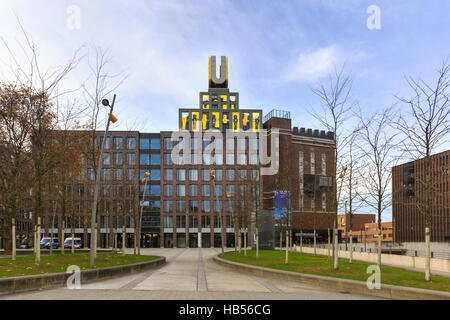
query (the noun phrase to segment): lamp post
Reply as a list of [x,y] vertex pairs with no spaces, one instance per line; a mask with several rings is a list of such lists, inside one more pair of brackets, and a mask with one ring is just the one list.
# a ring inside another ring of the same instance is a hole
[[[219,214],[219,222],[221,229],[221,253],[222,259],[224,256],[224,235],[223,216],[222,218],[223,212],[223,207],[222,205],[222,210]],[[211,178],[212,179],[214,192],[216,196],[216,200],[218,204],[218,197],[216,192],[215,183],[215,171],[213,168],[210,172]]]
[[138,237],[138,255],[140,255],[141,241],[141,229],[142,219],[142,215],[144,204],[145,195],[146,191],[147,183],[150,176],[150,172],[145,172],[146,177],[142,178],[141,182],[145,183],[144,184],[144,190],[141,203],[140,213],[139,218]]
[[96,239],[95,234],[96,226],[96,222],[97,206],[99,190],[100,178],[100,174],[102,166],[104,147],[111,120],[114,124],[118,119],[113,115],[113,111],[116,95],[114,94],[111,106],[106,98],[102,100],[102,104],[106,107],[106,106],[110,107],[110,111],[103,139],[101,146],[100,153],[97,166],[96,179],[94,187],[94,199],[92,205],[91,228],[91,233],[90,238],[91,242],[90,253],[90,268],[94,268],[95,259]]

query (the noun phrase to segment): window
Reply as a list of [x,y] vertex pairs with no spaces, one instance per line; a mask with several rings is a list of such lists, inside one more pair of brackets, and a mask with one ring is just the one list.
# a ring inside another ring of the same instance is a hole
[[198,217],[196,216],[190,216],[189,219],[189,228],[198,228]]
[[[104,144],[104,149],[110,149],[110,137],[106,137],[105,146]],[[99,146],[100,148],[103,140],[103,137],[100,137],[100,146]]]
[[166,197],[170,197],[173,196],[173,185],[164,185],[164,194]]
[[250,163],[248,164],[253,165],[258,165],[259,163],[259,155],[257,154],[250,154]]
[[238,154],[238,165],[247,165],[247,154]]
[[111,179],[110,172],[111,169],[105,169],[105,168],[101,170],[101,180],[105,181],[109,181]]
[[[160,170],[158,169],[150,169],[148,170],[150,173],[150,180],[155,181],[159,181],[160,179]],[[143,173],[145,174],[145,171],[148,171],[146,170],[141,170],[141,172],[144,171]],[[141,175],[141,178],[145,176]]]
[[203,139],[202,142],[202,146],[204,150],[211,142],[211,140],[207,139]]
[[164,228],[173,228],[173,217],[171,216],[165,216],[164,219]]
[[226,157],[226,165],[234,165],[234,154],[228,154],[227,152]]
[[176,203],[176,212],[181,213],[187,212],[186,211],[186,201],[184,200],[177,200]]
[[227,193],[230,192],[231,196],[234,196],[235,194],[235,186],[233,185],[227,185],[226,187]]
[[211,175],[210,170],[208,169],[202,169],[202,181],[210,181]]
[[249,138],[250,149],[253,150],[259,150],[259,139],[257,138]]
[[221,197],[223,193],[223,186],[221,185],[215,185],[215,196],[217,196]]
[[171,150],[173,147],[171,138],[164,138],[164,149],[169,150]]
[[186,179],[186,174],[185,169],[177,169],[177,180],[180,181],[185,181]]
[[164,180],[168,181],[172,181],[173,179],[173,169],[165,169],[164,172]]
[[223,154],[219,153],[221,154],[216,153],[214,157],[215,164],[218,165],[223,165]]
[[148,138],[140,138],[140,149],[150,149],[150,139]]
[[209,213],[211,210],[210,204],[210,200],[202,200],[202,212],[205,213]]
[[315,156],[314,152],[311,152],[311,174],[315,174]]
[[132,150],[136,149],[136,138],[132,137],[128,137],[127,140],[127,148],[128,150]]
[[228,169],[227,172],[227,181],[234,181],[234,177],[235,173],[234,169]]
[[326,209],[326,193],[322,193],[322,211],[324,211],[325,213]]
[[189,212],[193,213],[197,213],[198,211],[198,201],[196,200],[189,200]]
[[158,138],[151,138],[150,141],[150,149],[160,149],[160,139]]
[[196,165],[200,164],[201,159],[201,155],[199,156],[198,157],[195,153],[191,153],[190,160],[190,164],[192,165]]
[[[173,200],[164,200],[164,211],[165,213],[169,213],[173,212]],[[166,224],[165,225],[167,228]]]
[[198,147],[198,139],[197,139],[193,137],[191,137],[191,149],[192,149],[196,150]]
[[246,181],[247,179],[247,170],[245,169],[242,169],[238,170],[238,179],[241,181]]
[[182,197],[186,196],[186,186],[184,185],[177,185],[177,195],[178,197]]
[[218,216],[214,216],[214,228],[218,228],[222,227],[220,225],[220,217]]
[[186,218],[183,214],[183,216],[176,216],[176,228],[185,228],[186,226]]
[[209,197],[211,195],[210,192],[210,185],[202,185],[202,196],[205,197]]
[[211,155],[209,154],[203,154],[203,165],[210,165],[211,163]]
[[95,180],[94,170],[92,168],[88,168],[87,171],[87,175],[89,180],[91,181]]
[[210,216],[201,216],[201,224],[202,228],[210,228]]
[[192,181],[198,181],[198,170],[196,169],[189,169],[189,180]]
[[103,193],[102,191],[103,196],[109,196],[110,194],[110,185],[103,185]]
[[304,161],[303,157],[303,153],[301,150],[299,153],[299,168],[300,172],[303,172],[303,161]]
[[237,142],[238,144],[238,150],[245,151],[247,148],[247,140],[244,138],[238,138]]
[[215,174],[215,181],[222,181],[223,177],[223,170],[221,169],[216,169]]
[[111,164],[110,159],[110,154],[108,153],[104,153],[103,156],[103,164],[105,165],[109,165]]
[[234,138],[227,138],[226,141],[226,149],[229,150],[234,150]]
[[165,153],[164,156],[164,164],[167,165],[172,165],[173,163],[172,158],[170,153]]
[[198,185],[191,185],[193,184],[189,185],[189,196],[198,196]]
[[251,179],[254,181],[258,182],[259,180],[259,172],[260,174],[259,170],[255,169],[253,170],[251,170]]
[[150,154],[145,154],[141,153],[140,156],[140,165],[150,165]]
[[121,137],[115,137],[113,138],[114,144],[114,146],[116,150],[123,149],[123,138]]
[[114,172],[114,180],[119,181],[123,179],[123,170],[121,169],[115,169]]
[[158,185],[151,185],[150,188],[150,195],[153,196],[160,196],[160,186]]
[[223,139],[219,138],[215,138],[214,143],[215,150],[223,150]]
[[114,163],[117,165],[121,165],[123,164],[123,160],[122,153],[114,153]]
[[127,153],[127,164],[130,165],[135,165],[136,159],[136,154],[134,153]]
[[127,169],[127,178],[130,182],[131,181],[135,179],[135,170],[133,169]]
[[322,175],[326,175],[326,154],[322,153]]
[[214,203],[214,211],[217,212],[222,212],[223,206],[222,200],[215,200]]
[[153,165],[160,165],[160,154],[151,154],[150,157],[150,164]]

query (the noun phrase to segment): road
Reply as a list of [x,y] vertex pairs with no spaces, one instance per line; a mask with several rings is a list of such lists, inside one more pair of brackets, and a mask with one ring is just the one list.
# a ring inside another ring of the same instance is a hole
[[206,300],[210,299],[225,300],[301,300],[322,299],[326,300],[343,299],[376,299],[372,297],[333,291],[308,284],[297,282],[266,278],[240,273],[213,262],[212,257],[220,252],[220,249],[205,248],[201,249],[186,249],[178,248],[168,249],[156,248],[154,249],[141,249],[142,254],[165,256],[167,263],[155,269],[118,278],[82,285],[81,289],[69,289],[65,288],[45,289],[4,296],[0,296],[0,299],[17,299],[68,300],[79,299],[83,300],[100,299],[112,300],[117,299],[131,299],[182,300],[186,299],[195,300]]

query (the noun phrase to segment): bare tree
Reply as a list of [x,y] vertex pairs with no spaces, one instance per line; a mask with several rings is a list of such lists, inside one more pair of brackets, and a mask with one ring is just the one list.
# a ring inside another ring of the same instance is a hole
[[391,168],[395,164],[396,158],[394,152],[397,145],[396,138],[396,134],[388,131],[389,125],[392,118],[391,109],[389,108],[366,118],[360,114],[361,129],[359,133],[361,140],[360,148],[365,159],[364,166],[364,182],[361,187],[360,195],[362,201],[377,212],[378,222],[378,256],[377,265],[381,267],[381,227],[382,213],[392,204],[391,183],[392,173]]
[[425,223],[425,250],[426,254],[425,273],[426,282],[431,280],[430,263],[430,233],[432,212],[435,207],[433,203],[433,197],[439,193],[437,186],[437,181],[432,180],[433,172],[431,161],[431,155],[438,149],[448,136],[450,127],[449,115],[450,111],[449,96],[450,78],[450,64],[445,60],[437,71],[437,80],[428,83],[419,77],[418,79],[408,78],[406,80],[413,93],[412,98],[402,98],[398,97],[399,101],[407,105],[409,110],[399,116],[395,123],[396,127],[402,135],[402,140],[401,149],[414,160],[423,159],[423,178],[416,175],[414,180],[417,182],[416,190],[423,190],[422,194],[416,196],[413,204],[418,211],[424,215]]
[[[319,97],[322,102],[322,110],[318,112],[314,110],[310,112],[314,118],[318,120],[327,130],[334,132],[335,151],[334,158],[334,174],[336,175],[339,167],[342,167],[342,160],[341,153],[347,144],[349,137],[345,130],[345,123],[351,116],[352,105],[351,98],[352,80],[349,74],[345,74],[344,67],[339,70],[335,69],[333,74],[329,76],[327,84],[319,82],[318,87],[312,89],[312,92]],[[333,193],[332,202],[335,213],[334,222],[334,229],[333,234],[337,234],[337,216],[339,203],[338,190],[337,186],[338,182],[336,176],[333,185]],[[335,241],[336,237],[333,237],[334,269],[337,270],[338,266],[337,241]],[[328,213],[328,256],[330,256],[330,217]]]

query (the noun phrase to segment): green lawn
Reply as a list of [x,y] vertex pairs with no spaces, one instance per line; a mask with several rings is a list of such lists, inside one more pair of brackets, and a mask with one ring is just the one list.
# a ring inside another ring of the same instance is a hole
[[[39,266],[34,265],[34,256],[18,256],[15,262],[11,262],[11,258],[0,258],[0,278],[18,276],[62,272],[66,272],[67,267],[71,265],[75,265],[79,266],[81,270],[85,270],[89,269],[89,253],[83,253],[67,254],[63,255],[54,253],[52,256],[48,255],[41,255],[41,262]],[[117,253],[102,253],[98,252],[95,261],[95,267],[99,268],[130,264],[148,261],[159,258],[155,256],[149,256],[143,255],[139,256],[130,254],[123,256]]]
[[[347,259],[339,259],[339,271],[333,271],[333,260],[325,256],[314,255],[312,254],[289,252],[289,264],[284,264],[285,256],[285,251],[273,250],[274,251],[260,250],[258,259],[254,250],[248,250],[245,257],[243,250],[240,255],[234,251],[225,253],[225,259],[235,262],[270,268],[296,272],[310,274],[349,279],[362,281],[366,281],[370,274],[366,273],[367,267],[372,264],[362,262],[354,261],[351,265]],[[435,276],[432,275],[432,281],[428,283],[424,280],[424,275],[423,273],[385,266],[381,266],[381,282],[385,284],[413,287],[450,292],[450,278]]]

